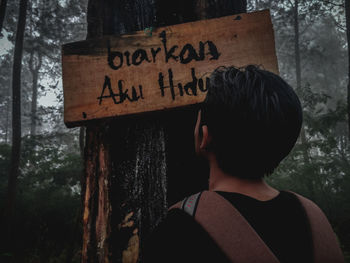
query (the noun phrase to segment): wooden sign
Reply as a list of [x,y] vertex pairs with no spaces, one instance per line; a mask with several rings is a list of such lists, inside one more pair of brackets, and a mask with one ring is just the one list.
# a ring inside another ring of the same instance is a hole
[[120,36],[107,36],[99,39],[77,42],[64,45],[62,55],[64,98],[64,112],[65,122],[68,127],[81,125],[84,121],[122,115],[161,110],[199,103],[203,101],[209,84],[209,75],[216,68],[220,66],[244,66],[250,64],[262,65],[265,69],[278,73],[278,66],[275,52],[274,35],[269,10],[188,23],[148,30]]

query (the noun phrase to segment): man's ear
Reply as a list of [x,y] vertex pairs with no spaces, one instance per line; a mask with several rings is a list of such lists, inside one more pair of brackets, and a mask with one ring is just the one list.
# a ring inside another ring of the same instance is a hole
[[210,144],[212,139],[211,135],[209,134],[208,127],[207,125],[202,125],[201,130],[202,128],[202,136],[200,145],[200,149],[202,150],[206,150]]

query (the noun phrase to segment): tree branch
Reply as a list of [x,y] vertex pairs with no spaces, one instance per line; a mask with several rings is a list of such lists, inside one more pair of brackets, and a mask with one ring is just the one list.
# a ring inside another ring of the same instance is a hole
[[339,4],[331,2],[327,0],[321,0],[321,2],[327,5],[332,5],[334,7],[335,6],[336,7],[340,7],[345,8],[345,3],[343,4]]

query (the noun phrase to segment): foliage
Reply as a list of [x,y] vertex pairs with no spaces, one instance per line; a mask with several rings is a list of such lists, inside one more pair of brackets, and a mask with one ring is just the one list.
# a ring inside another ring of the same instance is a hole
[[[346,95],[347,77],[347,51],[345,30],[344,1],[298,0],[299,44],[301,56],[301,88],[297,92],[302,102],[304,119],[305,141],[299,139],[291,154],[284,160],[268,181],[280,189],[288,189],[302,194],[312,199],[321,207],[328,217],[341,242],[344,252],[350,257],[350,145],[347,127]],[[250,9],[270,8],[275,31],[277,53],[281,75],[296,89],[295,31],[294,6],[296,1],[288,0],[277,1],[263,0],[257,0],[250,3]]]
[[[29,134],[31,122],[31,108],[33,88],[33,73],[31,67],[37,68],[38,80],[39,106],[47,99],[57,103],[62,103],[61,63],[61,45],[65,43],[85,39],[86,25],[84,21],[86,13],[85,9],[87,1],[69,0],[55,1],[29,0],[28,16],[25,34],[22,73],[22,125],[23,135]],[[11,94],[9,90],[12,64],[12,47],[15,36],[14,32],[17,24],[18,15],[18,1],[8,1],[8,7],[3,31],[7,32],[0,41],[6,42],[4,38],[8,39],[9,50],[0,56],[0,107],[2,114],[0,121],[0,141],[9,142],[11,131],[11,107],[8,106],[11,100]],[[39,133],[48,130],[54,130],[50,126],[58,123],[46,122],[50,116],[44,107],[39,107],[35,117],[38,125]],[[63,125],[62,119],[59,119],[62,128]],[[40,61],[42,67],[37,67]],[[57,109],[61,106],[54,105]],[[5,117],[9,115],[9,120]]]
[[[22,67],[22,120],[23,134],[20,171],[17,190],[14,239],[16,240],[15,249],[12,255],[7,251],[0,251],[0,262],[12,258],[14,262],[74,262],[79,262],[80,236],[80,179],[82,172],[82,164],[79,147],[77,130],[67,130],[63,123],[60,54],[61,45],[66,42],[80,40],[85,37],[85,10],[87,1],[69,0],[55,1],[29,0],[28,18],[26,26]],[[13,45],[18,17],[18,1],[9,1],[4,26],[4,34],[0,39],[0,43],[7,43],[8,47],[0,56],[0,206],[1,211],[4,207],[6,198],[10,148],[9,143],[11,139],[11,76]],[[38,128],[35,136],[28,136],[31,124],[32,95],[34,86],[33,81],[33,71],[31,67],[36,69],[38,80],[39,105],[35,116]],[[45,106],[45,99],[47,95],[54,96],[59,105]],[[41,60],[41,67],[37,66]]]
[[[78,150],[72,152],[70,147],[58,142],[62,139],[56,133],[49,136],[38,135],[34,138],[24,137],[21,161],[21,174],[19,178],[16,210],[15,235],[16,244],[14,257],[16,262],[31,262],[28,260],[37,258],[39,262],[50,262],[65,255],[72,245],[77,254],[79,250],[79,244],[76,239],[76,235],[79,235],[79,226],[76,221],[79,215],[80,199],[80,177],[82,173],[82,162]],[[1,167],[8,167],[9,161],[10,147],[6,144],[0,144],[0,163]],[[6,192],[7,180],[7,168],[0,171],[0,204],[3,208],[4,193]],[[62,261],[67,259],[62,258]]]
[[[350,251],[349,236],[349,231],[343,233],[342,229],[349,229],[350,217],[350,164],[349,160],[350,154],[350,148],[347,131],[346,106],[343,102],[339,102],[335,109],[323,113],[316,109],[319,102],[324,103],[325,100],[329,100],[328,96],[312,93],[310,87],[303,87],[303,94],[308,93],[302,97],[304,99],[303,103],[308,110],[304,110],[304,124],[307,130],[308,137],[307,146],[305,146],[299,140],[292,152],[281,164],[269,180],[272,184],[281,189],[289,189],[308,197],[316,202],[327,215],[331,223],[336,231],[345,251]],[[308,149],[310,163],[306,163],[303,156],[305,147],[309,148]]]

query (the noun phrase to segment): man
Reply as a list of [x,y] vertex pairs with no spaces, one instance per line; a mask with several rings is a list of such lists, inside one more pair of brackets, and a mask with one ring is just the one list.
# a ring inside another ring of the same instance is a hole
[[[205,101],[201,106],[194,133],[196,153],[208,161],[210,169],[209,190],[230,203],[253,229],[254,233],[260,237],[269,252],[276,258],[276,262],[314,262],[315,257],[314,234],[307,213],[300,200],[294,193],[278,190],[268,185],[264,180],[264,176],[270,175],[282,160],[289,154],[299,135],[302,123],[302,111],[299,99],[291,87],[277,75],[251,65],[244,68],[222,67],[213,72]],[[185,203],[170,210],[167,217],[154,232],[146,247],[145,262],[232,262],[232,257],[225,250],[206,229],[205,224],[198,223],[194,215],[186,213]],[[232,243],[237,243],[237,236],[232,233]],[[242,251],[233,251],[233,254],[246,253]],[[265,262],[267,261],[257,259],[253,262]],[[253,260],[255,249],[251,250]],[[197,201],[201,204],[200,193]],[[248,238],[248,242],[256,242]],[[339,247],[335,244],[337,252]]]

